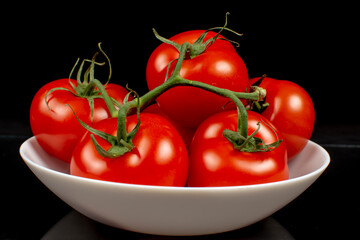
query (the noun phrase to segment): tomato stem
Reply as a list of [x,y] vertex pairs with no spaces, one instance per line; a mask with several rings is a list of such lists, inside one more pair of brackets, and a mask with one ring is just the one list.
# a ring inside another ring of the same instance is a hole
[[191,81],[183,79],[180,75],[180,71],[182,63],[189,48],[190,44],[186,42],[182,45],[181,46],[179,58],[177,62],[174,70],[169,79],[162,84],[150,91],[145,94],[139,98],[135,99],[132,101],[127,103],[126,106],[128,110],[130,110],[136,107],[138,103],[139,105],[141,110],[147,106],[152,102],[159,96],[171,88],[182,85],[188,85],[188,82],[192,82]]
[[[233,143],[235,149],[243,151],[255,151],[263,150],[264,146],[266,150],[274,146],[267,147],[262,140],[254,137],[255,133],[248,137],[248,117],[246,109],[244,105],[240,99],[259,101],[265,97],[266,91],[259,87],[254,87],[250,93],[244,92],[235,92],[228,89],[219,88],[211,85],[196,81],[189,80],[181,77],[180,72],[183,61],[189,54],[191,50],[191,43],[185,42],[179,47],[179,56],[176,62],[175,68],[169,78],[162,84],[140,97],[135,93],[138,96],[133,100],[128,102],[128,96],[125,98],[122,106],[117,105],[119,110],[115,108],[113,100],[107,94],[104,86],[99,81],[94,78],[94,67],[96,54],[92,59],[90,68],[86,72],[85,76],[90,77],[89,82],[90,87],[97,88],[107,105],[110,112],[113,117],[118,117],[118,128],[116,137],[101,133],[99,134],[97,130],[93,129],[89,126],[84,127],[90,132],[101,137],[110,142],[112,146],[108,151],[104,150],[97,142],[93,135],[92,138],[93,142],[100,155],[113,158],[130,151],[134,148],[132,140],[140,126],[140,110],[144,108],[169,89],[179,86],[188,86],[200,88],[218,95],[229,98],[236,104],[238,112],[238,124],[236,132],[229,130],[224,130],[223,134],[229,141]],[[135,108],[138,118],[138,122],[135,128],[129,133],[127,132],[126,121],[126,116],[134,112]],[[205,46],[211,45],[213,43],[205,43]],[[86,124],[82,123],[83,127]]]
[[[227,18],[230,13],[228,11],[225,16],[225,22],[223,27],[217,27],[211,28],[203,32],[200,36],[192,45],[190,43],[186,56],[188,58],[194,58],[198,56],[204,52],[218,39],[220,39],[228,41],[236,44],[237,47],[240,44],[236,42],[225,38],[219,38],[220,34],[223,30],[226,30],[239,36],[242,36],[243,34],[238,33],[226,27],[227,25]],[[163,42],[164,43],[171,45],[180,53],[182,45],[179,44],[175,42],[165,38],[159,35],[157,31],[153,28],[153,32],[156,38]],[[205,38],[209,31],[214,30],[219,29],[215,36],[212,37],[205,41]]]
[[[255,146],[258,141],[253,139],[253,135],[248,136],[248,117],[246,109],[244,105],[240,99],[259,101],[265,97],[266,91],[259,87],[254,88],[252,92],[236,92],[226,89],[216,87],[211,85],[196,81],[185,79],[181,77],[180,72],[183,61],[189,52],[191,45],[186,42],[180,46],[179,57],[176,62],[174,70],[169,78],[162,84],[140,97],[136,94],[137,98],[129,102],[127,97],[122,105],[117,112],[118,122],[118,127],[116,140],[116,144],[113,144],[110,153],[99,147],[94,138],[93,141],[99,151],[99,154],[114,157],[132,150],[133,146],[131,141],[140,126],[140,116],[139,118],[140,109],[144,108],[169,89],[179,86],[188,86],[200,88],[218,95],[229,98],[236,104],[238,112],[238,124],[236,132],[229,131],[224,131],[224,136],[234,144],[235,149],[240,150],[248,151],[248,145]],[[126,122],[127,115],[133,113],[136,108],[139,121],[134,131],[127,133]],[[105,89],[98,80],[93,80],[94,83],[99,90],[105,101],[108,105],[110,111],[114,116],[116,111],[111,100],[106,93]]]
[[117,117],[118,115],[118,111],[115,107],[113,101],[107,93],[104,86],[99,80],[95,79],[92,80],[94,81],[92,81],[94,85],[95,86],[97,87],[100,93],[100,95],[104,100],[112,117]]
[[[190,44],[186,42],[182,45],[180,50],[180,54],[173,72],[167,81],[140,97],[140,108],[142,109],[144,108],[153,101],[159,96],[171,88],[178,86],[188,86],[200,88],[214,93],[221,96],[226,97],[233,95],[238,99],[252,100],[257,101],[265,97],[266,91],[264,92],[262,88],[258,88],[254,91],[250,93],[240,92],[236,92],[226,89],[216,87],[202,82],[185,79],[180,76],[180,72],[181,66],[186,54],[189,49]],[[129,101],[129,110],[136,105],[134,104],[139,100],[135,99],[133,103]]]
[[216,87],[211,85],[196,81],[185,79],[180,76],[180,72],[182,63],[190,47],[189,43],[185,42],[185,43],[181,45],[179,57],[176,63],[175,69],[167,81],[147,93],[141,97],[123,105],[128,110],[135,107],[135,104],[139,104],[141,109],[142,109],[152,102],[159,96],[163,93],[171,88],[178,86],[188,86],[200,88],[211,92],[221,96],[229,98],[236,104],[238,111],[239,116],[238,127],[238,133],[245,138],[249,137],[248,136],[248,118],[245,106],[243,104],[240,99],[254,100],[258,100],[264,97],[264,92],[262,88],[258,88],[254,91],[250,93],[240,92],[236,92],[226,89]]
[[117,133],[117,137],[119,143],[122,140],[127,141],[127,133],[128,135],[126,128],[126,120],[127,112],[125,107],[123,107],[119,109],[118,114],[118,120]]

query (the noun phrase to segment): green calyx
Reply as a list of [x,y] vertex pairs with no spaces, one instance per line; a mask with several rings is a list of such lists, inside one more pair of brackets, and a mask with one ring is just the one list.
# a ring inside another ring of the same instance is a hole
[[246,137],[242,136],[239,132],[240,131],[234,131],[227,129],[226,128],[223,132],[223,136],[233,144],[234,148],[235,149],[239,151],[246,152],[266,152],[271,151],[275,149],[281,144],[283,140],[278,140],[270,144],[265,144],[263,140],[261,138],[255,137],[256,133],[260,130],[260,122],[259,122],[257,123],[258,127],[250,136]]
[[[225,23],[223,27],[217,27],[211,28],[205,31],[189,48],[186,56],[191,59],[197,56],[198,56],[204,52],[219,38],[220,33],[224,30],[226,30],[236,34],[237,35],[242,36],[242,34],[240,34],[230,29],[226,28],[227,24],[227,17],[229,14],[227,11],[225,18]],[[168,44],[172,45],[174,47],[180,52],[182,45],[179,44],[163,37],[159,35],[155,29],[153,27],[153,31],[156,38],[165,43]],[[212,30],[217,30],[215,29],[219,29],[219,30],[215,36],[205,41],[205,38],[208,32]],[[220,39],[225,40],[236,44],[239,45],[238,43],[227,39],[222,38]]]
[[[78,58],[76,62],[70,73],[69,78],[69,83],[74,91],[61,87],[51,89],[45,96],[45,101],[49,109],[47,98],[49,95],[51,93],[58,90],[63,90],[72,93],[74,96],[87,99],[89,103],[89,105],[91,112],[91,122],[93,121],[94,99],[101,98],[105,101],[111,116],[116,117],[117,113],[115,106],[119,107],[119,103],[114,100],[115,99],[110,98],[106,92],[105,87],[111,79],[112,71],[110,60],[101,47],[101,42],[98,45],[100,52],[104,55],[108,62],[109,66],[109,74],[107,82],[103,85],[100,81],[95,78],[95,66],[102,66],[106,63],[99,63],[95,61],[97,56],[98,56],[99,52],[95,53],[91,60],[84,59],[80,65],[76,78],[77,82],[76,86],[72,83],[71,78],[75,69],[79,62]],[[86,70],[83,75],[83,69],[86,62],[90,62],[90,66]]]
[[255,91],[260,91],[260,93],[261,97],[258,100],[254,101],[249,101],[248,110],[254,111],[255,112],[260,113],[264,112],[269,105],[270,104],[266,102],[266,90],[260,87],[259,87],[262,82],[266,76],[266,74],[265,74],[254,83],[252,84],[254,85],[250,86],[250,90],[254,92]]
[[[125,98],[122,106],[119,107],[118,116],[118,123],[116,136],[111,135],[93,128],[88,125],[80,120],[76,115],[74,111],[73,112],[78,121],[85,129],[91,133],[90,137],[99,155],[105,158],[116,158],[123,155],[128,152],[129,152],[135,148],[132,141],[140,127],[140,104],[137,105],[137,115],[138,121],[136,125],[133,130],[128,133],[126,129],[126,119],[128,112],[128,99],[131,93],[133,93],[139,98],[136,92],[132,91],[131,90]],[[94,135],[95,135],[105,140],[112,145],[110,148],[106,150],[99,144]]]

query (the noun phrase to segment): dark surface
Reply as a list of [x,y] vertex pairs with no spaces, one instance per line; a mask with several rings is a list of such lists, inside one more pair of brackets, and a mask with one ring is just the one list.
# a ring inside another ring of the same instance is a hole
[[[266,220],[244,229],[219,235],[184,238],[189,239],[254,239],[263,237],[267,239],[303,239],[354,238],[358,235],[359,196],[358,192],[360,160],[360,122],[358,118],[358,79],[355,43],[358,37],[354,11],[356,7],[349,5],[325,5],[305,4],[277,5],[273,3],[238,4],[223,1],[213,5],[200,2],[197,7],[195,1],[173,5],[169,3],[156,5],[150,1],[145,5],[137,3],[112,6],[104,2],[79,6],[57,2],[51,5],[33,3],[19,6],[10,3],[0,20],[3,24],[1,42],[2,50],[0,132],[1,179],[0,212],[0,239],[38,239],[45,235],[49,239],[108,239],[183,239],[177,238],[149,236],[111,228],[82,217],[50,192],[31,172],[23,162],[18,152],[21,143],[32,135],[29,126],[29,111],[32,97],[41,86],[50,81],[67,77],[77,58],[91,58],[97,49],[97,43],[102,41],[104,49],[112,60],[113,70],[112,82],[129,86],[141,94],[147,91],[145,76],[146,62],[154,48],[159,45],[150,28],[154,27],[166,38],[185,30],[202,29],[223,25],[225,12],[230,10],[229,27],[245,35],[240,38],[226,32],[226,37],[240,42],[239,54],[247,65],[250,77],[255,77],[266,73],[270,77],[290,80],[302,86],[312,97],[316,111],[316,124],[312,139],[327,149],[333,161],[323,175],[301,196]],[[51,238],[54,234],[60,238]]]
[[[227,233],[208,236],[194,237],[183,238],[185,239],[256,239],[264,235],[266,239],[305,239],[326,239],[332,237],[356,236],[358,223],[357,217],[360,213],[359,202],[360,198],[357,192],[360,149],[360,127],[337,127],[331,125],[327,126],[320,126],[315,129],[313,140],[327,149],[332,159],[330,165],[323,175],[308,189],[299,197],[288,205],[263,221],[247,228]],[[22,130],[24,134],[20,135],[0,135],[2,170],[0,182],[2,191],[0,210],[1,214],[0,233],[0,239],[37,239],[46,235],[46,239],[59,239],[53,238],[55,234],[61,239],[184,239],[178,237],[158,237],[129,232],[109,227],[86,218],[73,210],[46,188],[31,172],[23,162],[18,152],[20,144],[29,136],[29,129],[18,126],[18,131]]]

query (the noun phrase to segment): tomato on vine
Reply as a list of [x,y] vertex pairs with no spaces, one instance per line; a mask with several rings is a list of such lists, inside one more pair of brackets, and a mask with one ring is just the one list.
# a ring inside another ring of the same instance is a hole
[[255,142],[250,143],[251,139],[250,137],[247,149],[234,145],[234,141],[239,141],[233,135],[238,125],[238,111],[228,111],[216,114],[205,120],[199,127],[196,132],[191,145],[189,161],[190,161],[189,169],[188,186],[193,187],[207,187],[228,186],[247,185],[279,181],[288,179],[289,175],[288,171],[286,147],[284,142],[278,141],[282,138],[280,133],[276,130],[275,126],[271,124],[269,120],[254,112],[248,111],[248,129],[250,136],[260,138],[263,142],[258,145],[259,150],[255,152],[247,152],[255,149]]
[[[66,162],[70,162],[72,152],[75,146],[80,139],[86,132],[77,121],[72,111],[67,105],[70,105],[78,115],[81,120],[89,124],[111,117],[111,115],[103,99],[98,98],[94,99],[93,108],[93,115],[91,118],[91,111],[88,100],[85,98],[75,96],[68,79],[60,79],[49,83],[43,86],[36,94],[33,99],[30,110],[30,121],[32,132],[43,149],[51,155]],[[117,101],[121,103],[128,92],[119,85],[113,84],[108,84],[106,88],[110,96]],[[48,94],[50,90],[58,87],[65,88],[72,92],[62,91],[54,91]],[[76,86],[76,80],[70,80]],[[44,101],[47,94],[47,102]]]
[[79,71],[77,80],[69,79],[61,79],[53,81],[43,86],[35,95],[32,101],[30,111],[30,121],[32,132],[41,146],[46,152],[55,157],[66,162],[70,162],[73,149],[77,143],[85,133],[86,131],[77,121],[70,107],[75,111],[80,119],[88,124],[91,124],[110,117],[117,111],[112,105],[113,113],[110,112],[109,107],[104,100],[100,90],[105,91],[112,99],[120,104],[128,92],[128,91],[119,85],[115,84],[106,84],[105,87],[97,80],[93,76],[93,69],[96,63],[93,60],[90,67],[86,72],[83,81],[80,80],[80,76],[84,62],[83,62]]
[[[185,42],[191,43],[191,46],[182,64],[180,72],[180,76],[189,80],[202,82],[216,87],[229,89],[238,92],[245,92],[248,85],[248,74],[247,69],[243,61],[229,41],[223,40],[223,37],[212,31],[195,30],[181,33],[174,36],[167,40],[157,35],[164,42],[154,50],[149,59],[147,64],[146,75],[148,87],[151,91],[166,81],[166,76],[170,76],[173,71],[179,57],[180,46]],[[223,111],[223,107],[227,105],[228,99],[210,92],[200,89],[187,86],[182,86],[171,89],[157,98],[160,108],[174,120],[187,127],[196,128],[203,120],[217,112]]]
[[[44,86],[36,95],[31,106],[31,124],[34,134],[43,148],[50,154],[70,163],[70,173],[77,176],[107,181],[135,184],[170,186],[179,186],[202,187],[247,185],[272,182],[288,179],[287,150],[281,131],[276,129],[274,114],[270,116],[272,123],[263,116],[251,111],[246,111],[244,103],[251,100],[252,106],[260,106],[266,95],[265,87],[269,92],[276,92],[263,81],[260,86],[250,86],[246,66],[229,41],[224,39],[220,34],[224,29],[228,30],[225,25],[219,32],[205,31],[190,31],[181,33],[169,39],[162,38],[154,31],[157,38],[164,42],[151,55],[147,65],[147,81],[150,91],[140,97],[136,92],[124,90],[121,86],[107,83],[103,86],[94,76],[94,66],[102,64],[95,62],[96,53],[81,82],[81,74],[84,63],[90,60],[83,60],[76,80],[63,79],[52,82]],[[196,126],[198,127],[190,145],[190,139]],[[132,99],[130,94],[135,94],[136,98]],[[157,104],[148,106],[156,100]],[[237,110],[224,111],[228,108]],[[107,57],[100,47],[101,52]],[[186,149],[190,146],[190,152]]]
[[[141,113],[140,117],[141,125],[138,125],[138,120],[136,115],[131,115],[126,118],[126,136],[131,135],[131,139],[127,141],[123,139],[116,141],[119,137],[118,118],[112,118],[106,119],[95,124],[92,127],[98,131],[88,132],[75,148],[70,165],[70,173],[73,175],[95,179],[107,181],[136,184],[167,186],[185,186],[188,170],[188,157],[185,145],[180,135],[172,124],[167,120],[159,115],[148,113]],[[137,128],[135,136],[131,133],[135,128]],[[91,133],[97,133],[101,136],[95,135]],[[99,136],[104,137],[104,132],[106,140]]]

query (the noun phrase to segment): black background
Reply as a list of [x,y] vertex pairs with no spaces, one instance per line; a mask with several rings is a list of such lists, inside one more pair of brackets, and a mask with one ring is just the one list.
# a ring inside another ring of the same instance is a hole
[[[163,36],[168,38],[183,31],[223,26],[226,11],[230,12],[228,27],[245,35],[241,38],[230,33],[223,33],[227,38],[241,42],[238,52],[246,64],[251,78],[266,74],[273,78],[290,80],[300,85],[309,93],[315,105],[316,119],[312,140],[324,146],[332,156],[332,163],[325,173],[309,190],[288,206],[272,216],[297,239],[326,238],[347,235],[357,232],[358,221],[353,219],[360,214],[358,194],[353,194],[358,184],[357,170],[360,166],[358,159],[360,146],[360,122],[357,117],[359,105],[358,44],[358,31],[356,6],[336,3],[318,4],[303,2],[293,2],[278,4],[262,2],[247,3],[226,1],[212,2],[167,2],[155,1],[143,3],[138,1],[128,2],[88,2],[83,4],[59,2],[31,3],[12,3],[1,9],[1,102],[0,121],[1,183],[2,193],[1,204],[0,239],[38,239],[71,209],[43,186],[23,163],[18,153],[18,148],[23,141],[32,135],[29,125],[29,111],[32,98],[40,87],[53,80],[67,77],[77,58],[91,58],[96,51],[98,42],[103,42],[102,46],[111,59],[113,68],[112,82],[125,86],[127,82],[131,88],[142,94],[147,91],[145,72],[147,60],[152,52],[160,43],[152,34],[153,27]],[[210,237],[210,239],[240,239],[250,233],[246,230],[223,235]],[[113,233],[126,239],[138,239],[147,237],[107,229],[108,234]],[[100,80],[106,81],[106,74],[99,71]],[[256,227],[249,230],[258,231]]]

